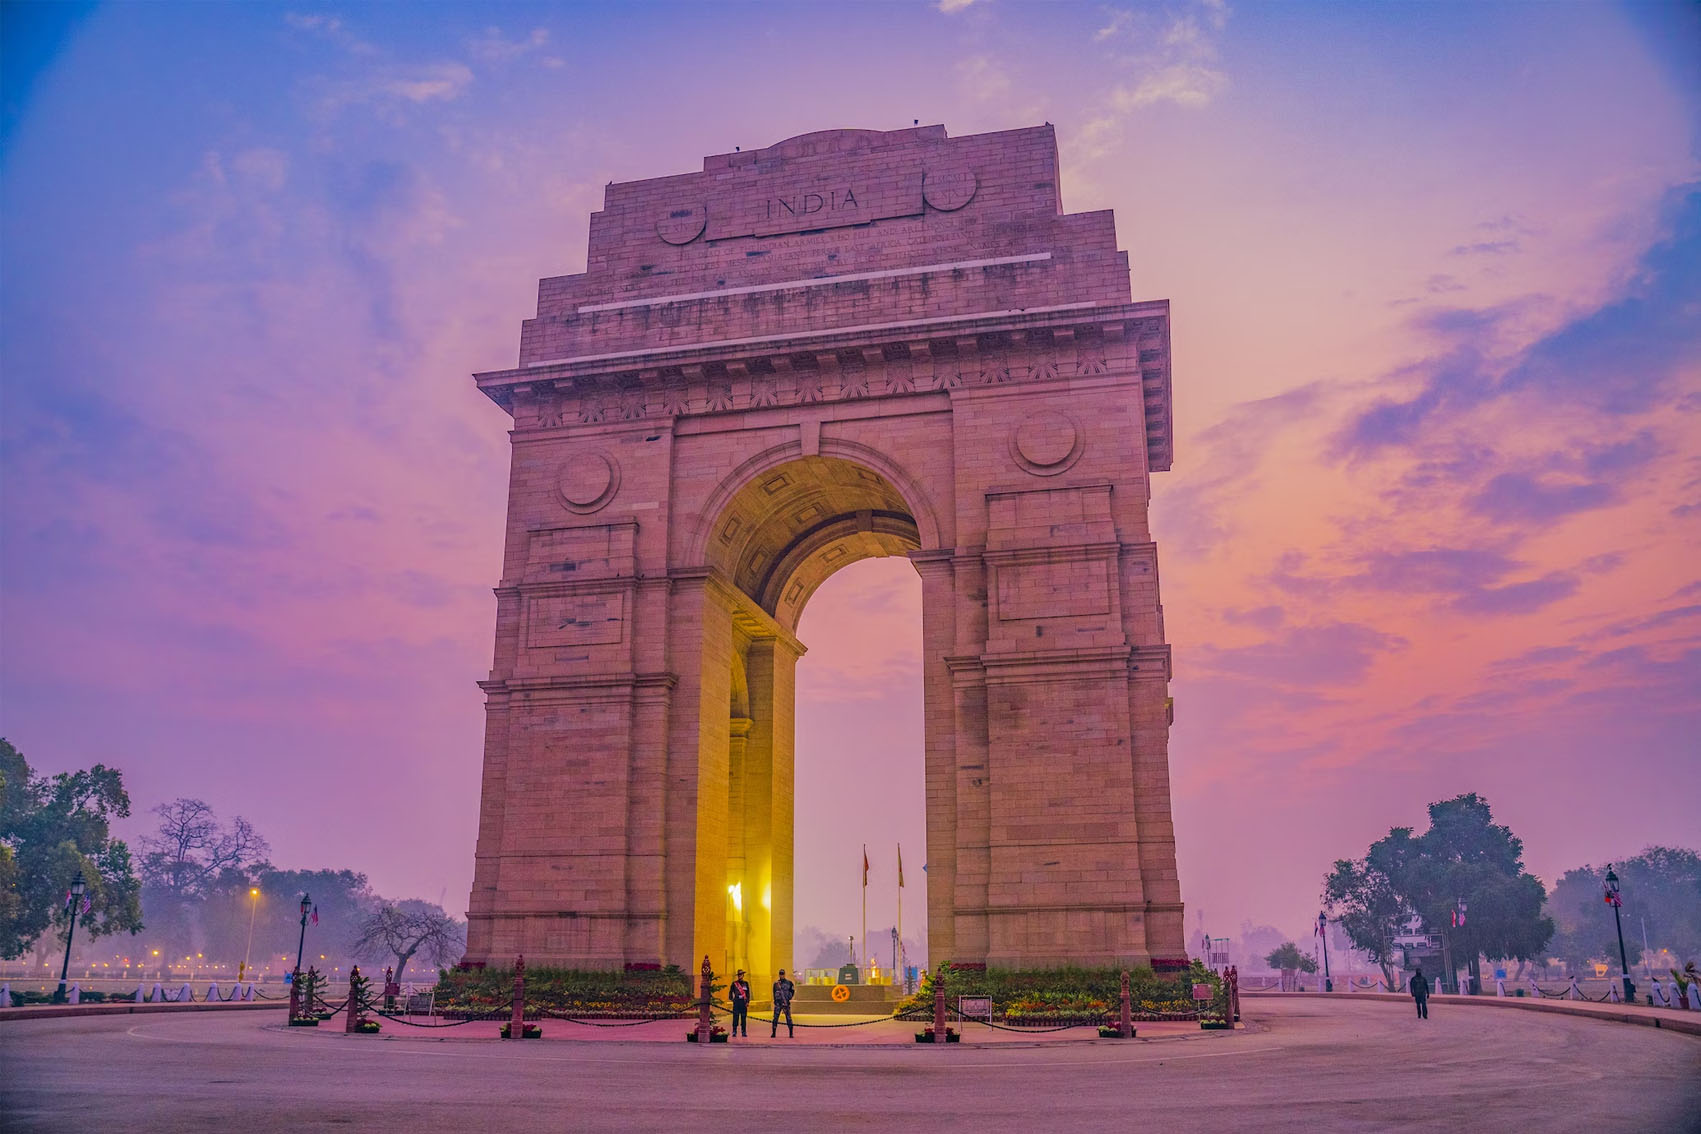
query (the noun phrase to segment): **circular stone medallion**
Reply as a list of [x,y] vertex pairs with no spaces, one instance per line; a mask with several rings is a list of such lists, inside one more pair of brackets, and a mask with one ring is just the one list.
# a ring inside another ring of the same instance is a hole
[[672,245],[685,245],[696,239],[706,228],[706,208],[702,204],[677,206],[662,213],[656,220],[656,232],[663,241]]
[[1063,472],[1077,461],[1083,448],[1078,425],[1065,414],[1045,410],[1017,427],[1011,433],[1011,453],[1017,464],[1034,475],[1049,476]]
[[557,479],[557,492],[564,505],[571,511],[582,514],[594,512],[605,506],[612,498],[619,485],[619,467],[613,458],[602,452],[582,452],[569,457],[561,466]]
[[967,205],[974,196],[978,188],[978,181],[975,174],[965,166],[950,165],[928,168],[924,174],[923,191],[926,204],[939,211],[955,211]]

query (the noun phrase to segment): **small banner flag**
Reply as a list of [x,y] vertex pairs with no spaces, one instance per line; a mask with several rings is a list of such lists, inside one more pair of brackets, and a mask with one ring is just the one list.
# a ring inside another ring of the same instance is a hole
[[81,914],[87,915],[92,908],[92,898],[89,896],[85,896],[82,903]]
[[863,849],[863,875],[862,884],[865,889],[868,884],[868,877],[870,868],[865,845]]
[[315,904],[312,908],[310,919],[312,925],[317,926],[319,922],[319,917],[316,906]]
[[901,844],[898,844],[897,853],[897,876],[899,888],[904,888],[904,883],[901,850]]

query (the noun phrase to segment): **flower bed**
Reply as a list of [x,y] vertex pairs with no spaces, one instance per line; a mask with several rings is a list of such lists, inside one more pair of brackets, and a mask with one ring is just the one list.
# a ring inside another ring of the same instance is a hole
[[[589,971],[528,967],[525,976],[526,1014],[547,1012],[588,1019],[672,1019],[691,1014],[697,1005],[690,976],[672,965],[666,969],[633,971]],[[514,976],[511,969],[488,968],[442,972],[436,991],[437,1006],[449,1018],[476,1016],[512,1005]]]
[[[521,1039],[542,1039],[542,1029],[540,1025],[532,1023],[523,1023]],[[500,1036],[504,1039],[511,1039],[511,1023],[503,1024],[500,1030]]]
[[[1054,1027],[1119,1022],[1121,969],[1068,968],[1045,970],[1011,970],[950,966],[944,968],[948,1006],[954,1010],[958,997],[989,997],[993,1002],[993,1018],[1011,1026]],[[1203,1012],[1226,1010],[1226,994],[1221,978],[1196,962],[1188,970],[1174,975],[1161,975],[1146,967],[1130,970],[1130,988],[1134,1019],[1142,1022],[1197,1021]],[[929,974],[917,993],[899,1002],[894,1014],[911,1018],[930,1015],[933,1007],[933,974]],[[1203,1003],[1192,1000],[1193,984],[1210,984],[1214,998]]]

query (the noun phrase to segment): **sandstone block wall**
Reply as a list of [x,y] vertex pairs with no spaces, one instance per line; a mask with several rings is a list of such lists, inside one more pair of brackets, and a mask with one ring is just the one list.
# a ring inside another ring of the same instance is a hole
[[759,983],[790,963],[796,624],[810,593],[838,567],[871,555],[909,555],[922,577],[929,932],[934,958],[1021,965],[1143,960],[1184,954],[1168,792],[1168,663],[1148,507],[1149,475],[1170,463],[1168,304],[1132,303],[1110,213],[1065,215],[1050,127],[950,139],[941,126],[889,132],[828,130],[750,153],[708,157],[701,172],[613,185],[591,223],[589,270],[541,282],[537,315],[523,324],[519,367],[477,376],[479,387],[514,415],[513,467],[493,666],[468,957],[595,966],[662,963],[748,968]]

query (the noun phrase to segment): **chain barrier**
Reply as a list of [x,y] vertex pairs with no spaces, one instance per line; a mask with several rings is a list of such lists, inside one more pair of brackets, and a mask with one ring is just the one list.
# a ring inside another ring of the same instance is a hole
[[[873,1024],[882,1023],[895,1018],[891,1016],[879,1016],[873,1019],[859,1020],[835,1024],[815,1024],[797,1021],[787,1027],[800,1028],[833,1029],[867,1026]],[[755,1013],[748,1013],[748,1021],[759,1023],[769,1023],[771,1028],[777,1032],[777,1013],[771,1012],[767,1018]],[[731,1004],[716,1001],[711,1008],[718,1012],[731,1012]]]
[[404,1015],[385,1011],[377,1008],[373,1009],[374,1013],[385,1018],[404,1025],[428,1030],[432,1029],[456,1027],[471,1023],[506,1017],[511,1015],[511,1008],[503,1007],[490,1010],[480,1015],[446,1023],[434,1024],[417,1023]]
[[689,1014],[653,1017],[644,1019],[619,1021],[613,1020],[594,1020],[576,1017],[551,1009],[545,1008],[539,1010],[542,1016],[584,1026],[611,1028],[633,1027],[651,1023],[687,1020],[692,1018]]
[[1019,1025],[996,1024],[987,1019],[966,1016],[957,1009],[947,1004],[945,1012],[956,1017],[959,1022],[975,1022],[996,1030],[1022,1034],[1041,1034],[1085,1027],[1097,1028],[1103,1026],[1101,1022],[1087,1023],[1071,1023],[1053,1027],[1031,1027]]
[[[915,1013],[904,1013],[834,1024],[809,1023],[798,1021],[791,1025],[797,1028],[836,1029],[859,1027],[894,1021],[919,1022],[932,1023],[932,1012],[921,1014],[918,1009]],[[959,1021],[969,1019],[997,1030],[1023,1034],[1037,1034],[1086,1027],[1099,1028],[1099,1023],[1073,1023],[1057,1027],[1033,1028],[1014,1025],[1001,1025],[977,1018],[964,1017],[958,1010],[948,1005],[947,1012],[957,1017]],[[777,1030],[774,1013],[766,1018],[752,1012],[748,1018],[753,1022],[770,1024],[771,1028]],[[730,1012],[731,1005],[715,1001],[712,1009]]]

